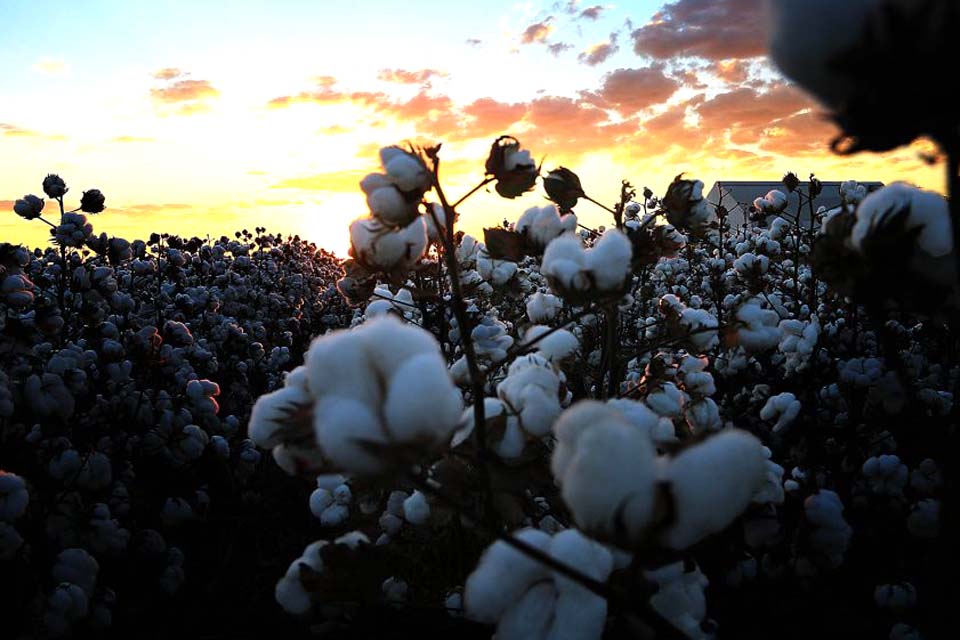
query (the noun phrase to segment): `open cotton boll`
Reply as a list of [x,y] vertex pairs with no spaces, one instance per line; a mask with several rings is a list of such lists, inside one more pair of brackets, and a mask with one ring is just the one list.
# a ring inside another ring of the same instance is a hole
[[312,603],[310,593],[306,591],[300,578],[301,564],[316,572],[321,572],[324,566],[321,554],[323,547],[327,545],[327,541],[321,540],[308,545],[301,556],[290,564],[286,573],[278,582],[275,589],[275,599],[288,614],[303,615],[310,611]]
[[653,516],[657,478],[655,454],[649,435],[631,425],[617,409],[593,401],[581,401],[563,413],[555,426],[558,442],[550,465],[565,502],[571,510],[578,524],[587,531],[602,536],[610,537],[622,532],[631,540],[638,538]]
[[92,595],[95,587],[99,570],[99,564],[86,550],[78,548],[71,548],[63,551],[59,554],[51,573],[52,578],[56,581],[70,583],[78,586],[84,590],[88,595]]
[[[354,332],[347,330],[337,330],[323,335],[313,340],[305,358],[309,388],[314,398],[333,395],[353,400],[366,405],[379,405],[382,401],[382,389],[370,372],[378,367],[374,360],[375,354],[364,348],[364,339]],[[378,323],[371,322],[363,327],[373,326]]]
[[574,291],[586,291],[590,286],[590,281],[586,271],[586,255],[582,244],[579,238],[572,234],[565,234],[551,241],[546,248],[541,265],[541,273],[546,277],[555,281],[563,289]]
[[249,436],[257,445],[263,448],[272,448],[280,444],[284,438],[283,431],[292,429],[288,418],[299,409],[309,406],[312,402],[312,398],[307,390],[299,386],[287,386],[271,393],[261,396],[252,408],[248,429]]
[[550,636],[551,624],[555,615],[557,604],[557,587],[551,582],[539,582],[526,591],[519,600],[514,603],[504,612],[497,625],[496,636],[497,640],[547,640]]
[[885,216],[894,215],[905,210],[907,214],[905,230],[919,229],[919,234],[916,239],[916,245],[933,257],[948,255],[953,250],[953,238],[949,206],[945,198],[935,192],[925,191],[905,183],[895,182],[866,196],[856,210],[856,221],[851,232],[850,241],[856,249],[863,251],[865,241],[884,220]]
[[19,475],[0,470],[0,521],[10,522],[20,517],[26,510],[29,500],[29,495],[24,481]]
[[663,534],[664,543],[675,549],[683,549],[714,533],[721,531],[746,509],[754,495],[766,480],[766,459],[761,442],[745,430],[727,429],[701,443],[684,450],[670,461],[665,471],[664,480],[669,482],[675,510],[675,523]]
[[[553,578],[557,588],[557,596],[554,619],[547,637],[551,640],[599,639],[603,634],[607,613],[607,603],[605,599],[557,572],[553,572]],[[550,546],[550,554],[561,562],[600,582],[605,582],[613,567],[613,557],[605,548],[583,536],[579,531],[568,529],[554,536]]]
[[423,216],[416,216],[407,226],[393,228],[384,225],[374,218],[360,218],[350,224],[351,253],[357,261],[372,270],[390,272],[409,269],[422,257],[427,245],[427,229]]
[[428,352],[410,359],[396,370],[390,382],[384,407],[387,427],[392,438],[401,441],[414,441],[420,439],[435,442],[446,438],[456,429],[462,410],[462,397],[454,386],[442,360],[436,353]]
[[606,401],[607,406],[616,409],[633,426],[649,437],[653,443],[658,443],[657,435],[660,416],[653,411],[642,402],[628,399],[614,399]]
[[[496,624],[505,611],[514,603],[534,584],[549,577],[551,573],[544,565],[501,541],[497,541],[485,550],[476,567],[466,581],[463,598],[468,619],[487,624]],[[547,534],[535,529],[525,529],[515,533],[514,537],[547,553],[552,538]]]
[[404,519],[414,525],[421,525],[426,523],[429,519],[431,511],[428,503],[424,494],[419,491],[414,491],[403,503],[403,507]]
[[519,419],[523,430],[535,437],[541,437],[548,434],[551,426],[561,410],[558,394],[560,384],[560,380],[550,363],[536,354],[517,357],[508,369],[507,377],[497,386],[497,394]]
[[691,571],[686,572],[682,561],[651,571],[644,572],[647,578],[657,583],[659,589],[650,599],[650,606],[690,639],[698,640],[708,640],[713,637],[702,629],[702,622],[707,613],[705,591],[709,581],[696,565]]
[[759,298],[751,298],[743,303],[736,312],[736,319],[741,325],[737,330],[737,343],[748,352],[757,352],[767,350],[777,345],[780,339],[780,331],[778,326],[779,316],[775,311],[763,309]]
[[630,265],[632,254],[632,250],[630,242],[624,234],[618,230],[613,228],[606,231],[590,250],[586,250],[586,266],[592,274],[596,285],[601,291],[615,290],[621,287],[630,271]]
[[548,322],[554,319],[563,307],[562,301],[556,296],[551,294],[538,291],[529,297],[526,304],[527,315],[530,321],[537,324],[540,323]]
[[[573,334],[565,329],[558,329],[536,342],[535,346],[541,356],[554,362],[560,361],[573,355],[579,347],[579,342]],[[534,325],[527,330],[524,337],[524,343],[531,343],[539,337],[552,331],[548,326]]]
[[547,246],[550,241],[564,233],[575,231],[577,226],[577,216],[571,213],[561,216],[556,206],[551,204],[543,207],[533,207],[525,211],[518,220],[515,226],[517,232],[525,235],[531,243],[541,249]]
[[368,406],[352,399],[335,396],[327,396],[316,403],[314,407],[314,421],[315,439],[325,458],[341,469],[359,473],[378,473],[382,467],[381,460],[364,447],[362,442],[385,445],[389,441],[378,418]]
[[800,411],[802,406],[792,393],[786,392],[770,397],[760,411],[760,418],[767,421],[776,420],[772,431],[776,433],[781,431],[793,423]]
[[898,456],[894,455],[881,455],[869,458],[863,465],[862,471],[871,489],[876,493],[896,496],[901,495],[908,481],[909,471],[906,465],[902,464]]
[[843,505],[838,495],[833,491],[822,489],[818,493],[808,496],[804,502],[804,513],[812,528],[809,538],[812,547],[824,554],[832,566],[836,567],[841,564],[852,534],[852,529],[843,518]]

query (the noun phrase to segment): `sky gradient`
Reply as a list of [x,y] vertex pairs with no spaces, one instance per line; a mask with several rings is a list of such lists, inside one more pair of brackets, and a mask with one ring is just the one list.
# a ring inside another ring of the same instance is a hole
[[[0,37],[5,44],[0,63],[0,240],[40,245],[46,239],[46,226],[16,218],[11,202],[27,193],[42,195],[40,184],[47,172],[59,173],[72,189],[67,203],[78,202],[82,190],[97,187],[106,194],[108,210],[92,219],[96,231],[133,239],[159,230],[184,235],[228,234],[243,227],[299,234],[345,256],[349,221],[367,213],[358,180],[378,166],[377,149],[404,141],[443,142],[442,175],[447,192],[455,198],[481,180],[489,143],[502,132],[516,135],[549,170],[561,164],[579,172],[588,193],[601,201],[616,199],[622,178],[660,193],[679,171],[704,180],[776,180],[789,170],[827,180],[904,180],[943,192],[942,169],[921,161],[922,143],[884,155],[832,156],[826,146],[836,132],[817,106],[765,62],[763,0],[634,0],[611,4],[579,2],[330,2],[322,0],[229,1],[0,0]],[[471,233],[545,202],[540,189],[512,202],[482,191],[461,208],[462,228]],[[585,202],[577,207],[583,223],[608,224],[607,214]]]

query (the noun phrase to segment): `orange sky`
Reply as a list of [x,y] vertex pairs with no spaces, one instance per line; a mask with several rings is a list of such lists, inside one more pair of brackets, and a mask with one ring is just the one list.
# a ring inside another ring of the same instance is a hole
[[[357,181],[377,166],[377,148],[409,139],[443,143],[444,174],[449,194],[456,197],[480,181],[489,144],[500,133],[513,133],[550,169],[561,164],[579,172],[589,195],[612,202],[624,178],[660,193],[679,171],[704,180],[778,180],[787,170],[824,179],[905,180],[942,191],[942,167],[926,165],[918,156],[923,144],[880,156],[835,157],[826,148],[835,131],[815,105],[765,62],[761,0],[681,0],[667,4],[643,0],[617,5],[489,2],[477,9],[414,1],[403,15],[391,3],[371,3],[353,12],[339,12],[330,4],[289,0],[246,6],[225,16],[205,3],[171,2],[161,11],[105,0],[78,9],[64,1],[41,36],[21,37],[31,16],[27,0],[10,0],[12,18],[0,26],[13,50],[0,61],[0,240],[38,244],[46,238],[44,225],[19,220],[10,210],[13,199],[38,192],[45,173],[58,171],[72,188],[68,198],[95,186],[106,193],[108,210],[93,220],[96,231],[133,238],[161,230],[184,235],[226,234],[243,227],[298,233],[344,255],[349,221],[366,212]],[[471,233],[544,202],[541,189],[512,202],[482,191],[461,212],[462,226]],[[578,213],[587,225],[606,224],[606,213],[583,202]],[[110,33],[78,43],[72,33]]]

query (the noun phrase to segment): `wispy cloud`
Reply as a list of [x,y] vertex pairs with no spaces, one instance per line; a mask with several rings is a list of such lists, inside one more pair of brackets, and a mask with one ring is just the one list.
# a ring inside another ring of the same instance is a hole
[[444,77],[448,74],[434,69],[423,69],[414,71],[399,69],[381,69],[378,74],[378,79],[388,82],[399,84],[423,84],[428,83],[431,79],[439,77]]

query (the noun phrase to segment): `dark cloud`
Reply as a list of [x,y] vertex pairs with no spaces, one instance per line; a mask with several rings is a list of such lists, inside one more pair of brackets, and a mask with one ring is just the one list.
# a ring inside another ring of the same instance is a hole
[[608,41],[590,46],[577,57],[579,61],[589,66],[596,66],[606,61],[612,55],[618,51],[619,47],[617,43],[617,33],[613,33]]
[[579,17],[591,20],[597,20],[604,11],[606,9],[601,5],[595,5],[590,7],[589,7],[580,12]]
[[639,55],[648,55],[658,59],[665,59],[680,56],[700,57],[715,60],[756,57],[766,54],[765,34],[767,27],[763,0],[678,0],[667,4],[651,18],[650,22],[632,31],[635,52]]
[[562,53],[565,51],[573,48],[572,44],[561,42],[547,44],[547,49],[554,57],[558,57]]

